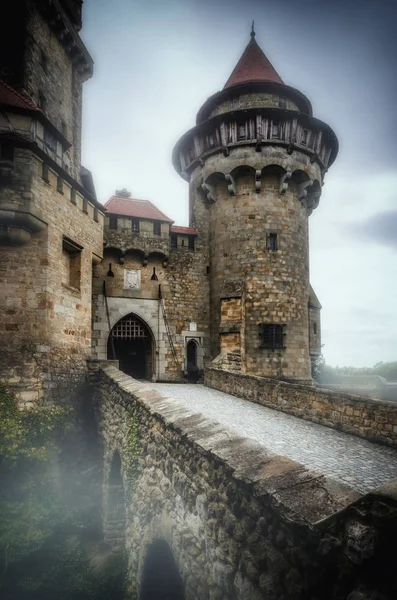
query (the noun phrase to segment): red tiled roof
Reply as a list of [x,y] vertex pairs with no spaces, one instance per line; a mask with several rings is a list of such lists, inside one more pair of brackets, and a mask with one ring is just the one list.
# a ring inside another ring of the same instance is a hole
[[104,205],[108,213],[145,219],[158,220],[165,222],[173,223],[174,222],[170,219],[151,202],[147,200],[134,199],[117,196],[112,196]]
[[197,235],[197,231],[193,228],[189,227],[177,226],[171,226],[170,230],[172,234],[173,233],[188,235]]
[[283,84],[282,80],[269,61],[255,40],[254,35],[251,35],[251,39],[234,69],[231,75],[225,84],[224,89],[236,85],[256,81],[269,81]]
[[11,106],[18,108],[39,111],[37,112],[42,112],[41,109],[31,102],[26,98],[20,94],[10,86],[4,82],[5,81],[0,80],[0,104]]

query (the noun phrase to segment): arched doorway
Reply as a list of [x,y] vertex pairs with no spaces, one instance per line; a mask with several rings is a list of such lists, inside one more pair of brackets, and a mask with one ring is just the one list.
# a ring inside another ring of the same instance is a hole
[[186,352],[187,372],[188,376],[188,380],[193,382],[197,382],[199,375],[199,371],[197,361],[197,344],[194,340],[190,340],[187,345]]
[[119,364],[120,370],[137,379],[146,379],[151,380],[154,370],[154,346],[152,334],[148,326],[138,317],[131,313],[117,322],[112,329],[109,335],[107,353],[108,359],[114,359],[119,360]]
[[155,539],[148,547],[142,575],[142,580],[140,594],[140,600],[184,600],[184,594],[183,583],[171,550],[166,541],[162,539]]

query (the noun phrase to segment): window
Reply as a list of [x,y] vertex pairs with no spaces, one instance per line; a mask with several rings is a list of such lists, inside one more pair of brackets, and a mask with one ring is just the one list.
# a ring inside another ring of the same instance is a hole
[[246,124],[245,123],[243,124],[239,124],[238,127],[238,140],[246,140],[247,138],[246,128]]
[[71,190],[70,199],[71,203],[76,205],[76,190],[73,188],[71,188]]
[[286,108],[286,99],[281,97],[279,99],[279,108],[284,109]]
[[284,348],[284,337],[285,337],[283,325],[269,324],[261,324],[261,348],[268,349],[280,349]]
[[134,219],[133,217],[132,222],[132,232],[137,233],[139,233],[140,229],[139,224],[139,219]]
[[313,324],[313,332],[316,336],[317,332],[317,324],[315,321]]
[[194,250],[195,248],[195,241],[193,236],[189,236],[189,242],[188,240],[189,248],[190,250]]
[[207,149],[211,149],[215,147],[215,138],[214,134],[211,133],[206,136],[206,147]]
[[157,275],[156,274],[156,270],[154,266],[153,268],[153,272],[151,278],[152,281],[157,281],[158,279]]
[[118,220],[116,216],[110,216],[109,219],[109,229],[117,230],[118,226]]
[[308,129],[304,129],[302,130],[301,141],[301,145],[303,146],[307,146],[308,142],[308,139],[309,133]]
[[279,137],[280,128],[279,123],[278,121],[273,121],[272,124],[272,138],[274,139],[278,139]]
[[67,137],[67,126],[65,121],[63,120],[62,119],[61,126],[61,130],[62,134],[66,139]]
[[275,233],[270,233],[268,237],[268,250],[271,251],[277,251],[278,249],[278,245],[277,234]]
[[64,266],[63,277],[63,283],[80,291],[81,273],[81,255],[82,247],[68,238],[64,236],[62,247],[64,261],[63,262]]
[[171,235],[171,248],[177,248],[177,236],[175,235]]
[[161,235],[161,222],[155,221],[153,224],[153,231],[154,235]]
[[49,148],[55,153],[57,152],[57,142],[55,137],[47,130],[45,130],[44,133],[44,139],[45,145]]
[[88,202],[87,198],[83,198],[83,202],[82,209],[84,213],[88,214]]
[[183,237],[181,240],[181,246],[184,247],[185,245],[185,240]]

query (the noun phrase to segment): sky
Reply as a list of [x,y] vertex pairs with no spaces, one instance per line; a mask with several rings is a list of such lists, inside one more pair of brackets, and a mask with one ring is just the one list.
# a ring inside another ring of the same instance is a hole
[[249,40],[251,21],[255,20],[256,40],[286,84],[299,89],[311,100],[315,117],[327,122],[337,134],[340,146],[339,155],[326,175],[320,204],[309,219],[311,282],[322,304],[322,331],[323,353],[329,365],[371,366],[377,362],[397,361],[397,111],[395,107],[397,93],[397,3],[393,0],[209,0],[85,0],[82,37],[95,62],[94,77],[85,83],[83,123],[83,165],[92,170],[99,200],[104,203],[118,189],[127,188],[135,198],[149,199],[178,224],[188,226],[188,184],[177,175],[171,163],[171,152],[179,137],[194,125],[197,111],[208,97],[222,88]]

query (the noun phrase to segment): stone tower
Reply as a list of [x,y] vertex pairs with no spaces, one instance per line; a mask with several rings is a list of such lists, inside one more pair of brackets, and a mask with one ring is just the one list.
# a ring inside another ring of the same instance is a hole
[[91,343],[91,298],[92,264],[101,260],[103,235],[103,207],[97,202],[91,174],[81,166],[82,84],[92,74],[93,62],[78,34],[81,26],[81,0],[15,0],[4,8],[1,21],[0,50],[0,302],[1,309],[0,330],[2,346],[0,361],[0,379],[13,386],[20,400],[29,403],[46,396],[70,396],[73,382],[77,384],[83,380]]
[[[300,91],[285,85],[258,45],[253,30],[248,45],[222,90],[209,98],[199,110],[195,126],[181,138],[174,149],[173,162],[177,172],[190,183],[190,221],[209,248],[210,306],[210,342],[212,359],[225,360],[232,354],[240,360],[242,373],[304,381],[311,378],[311,359],[317,352],[318,305],[313,306],[309,277],[308,217],[318,204],[325,173],[336,157],[338,148],[336,136],[329,126],[313,117],[311,103]],[[309,319],[310,310],[315,317]]]

